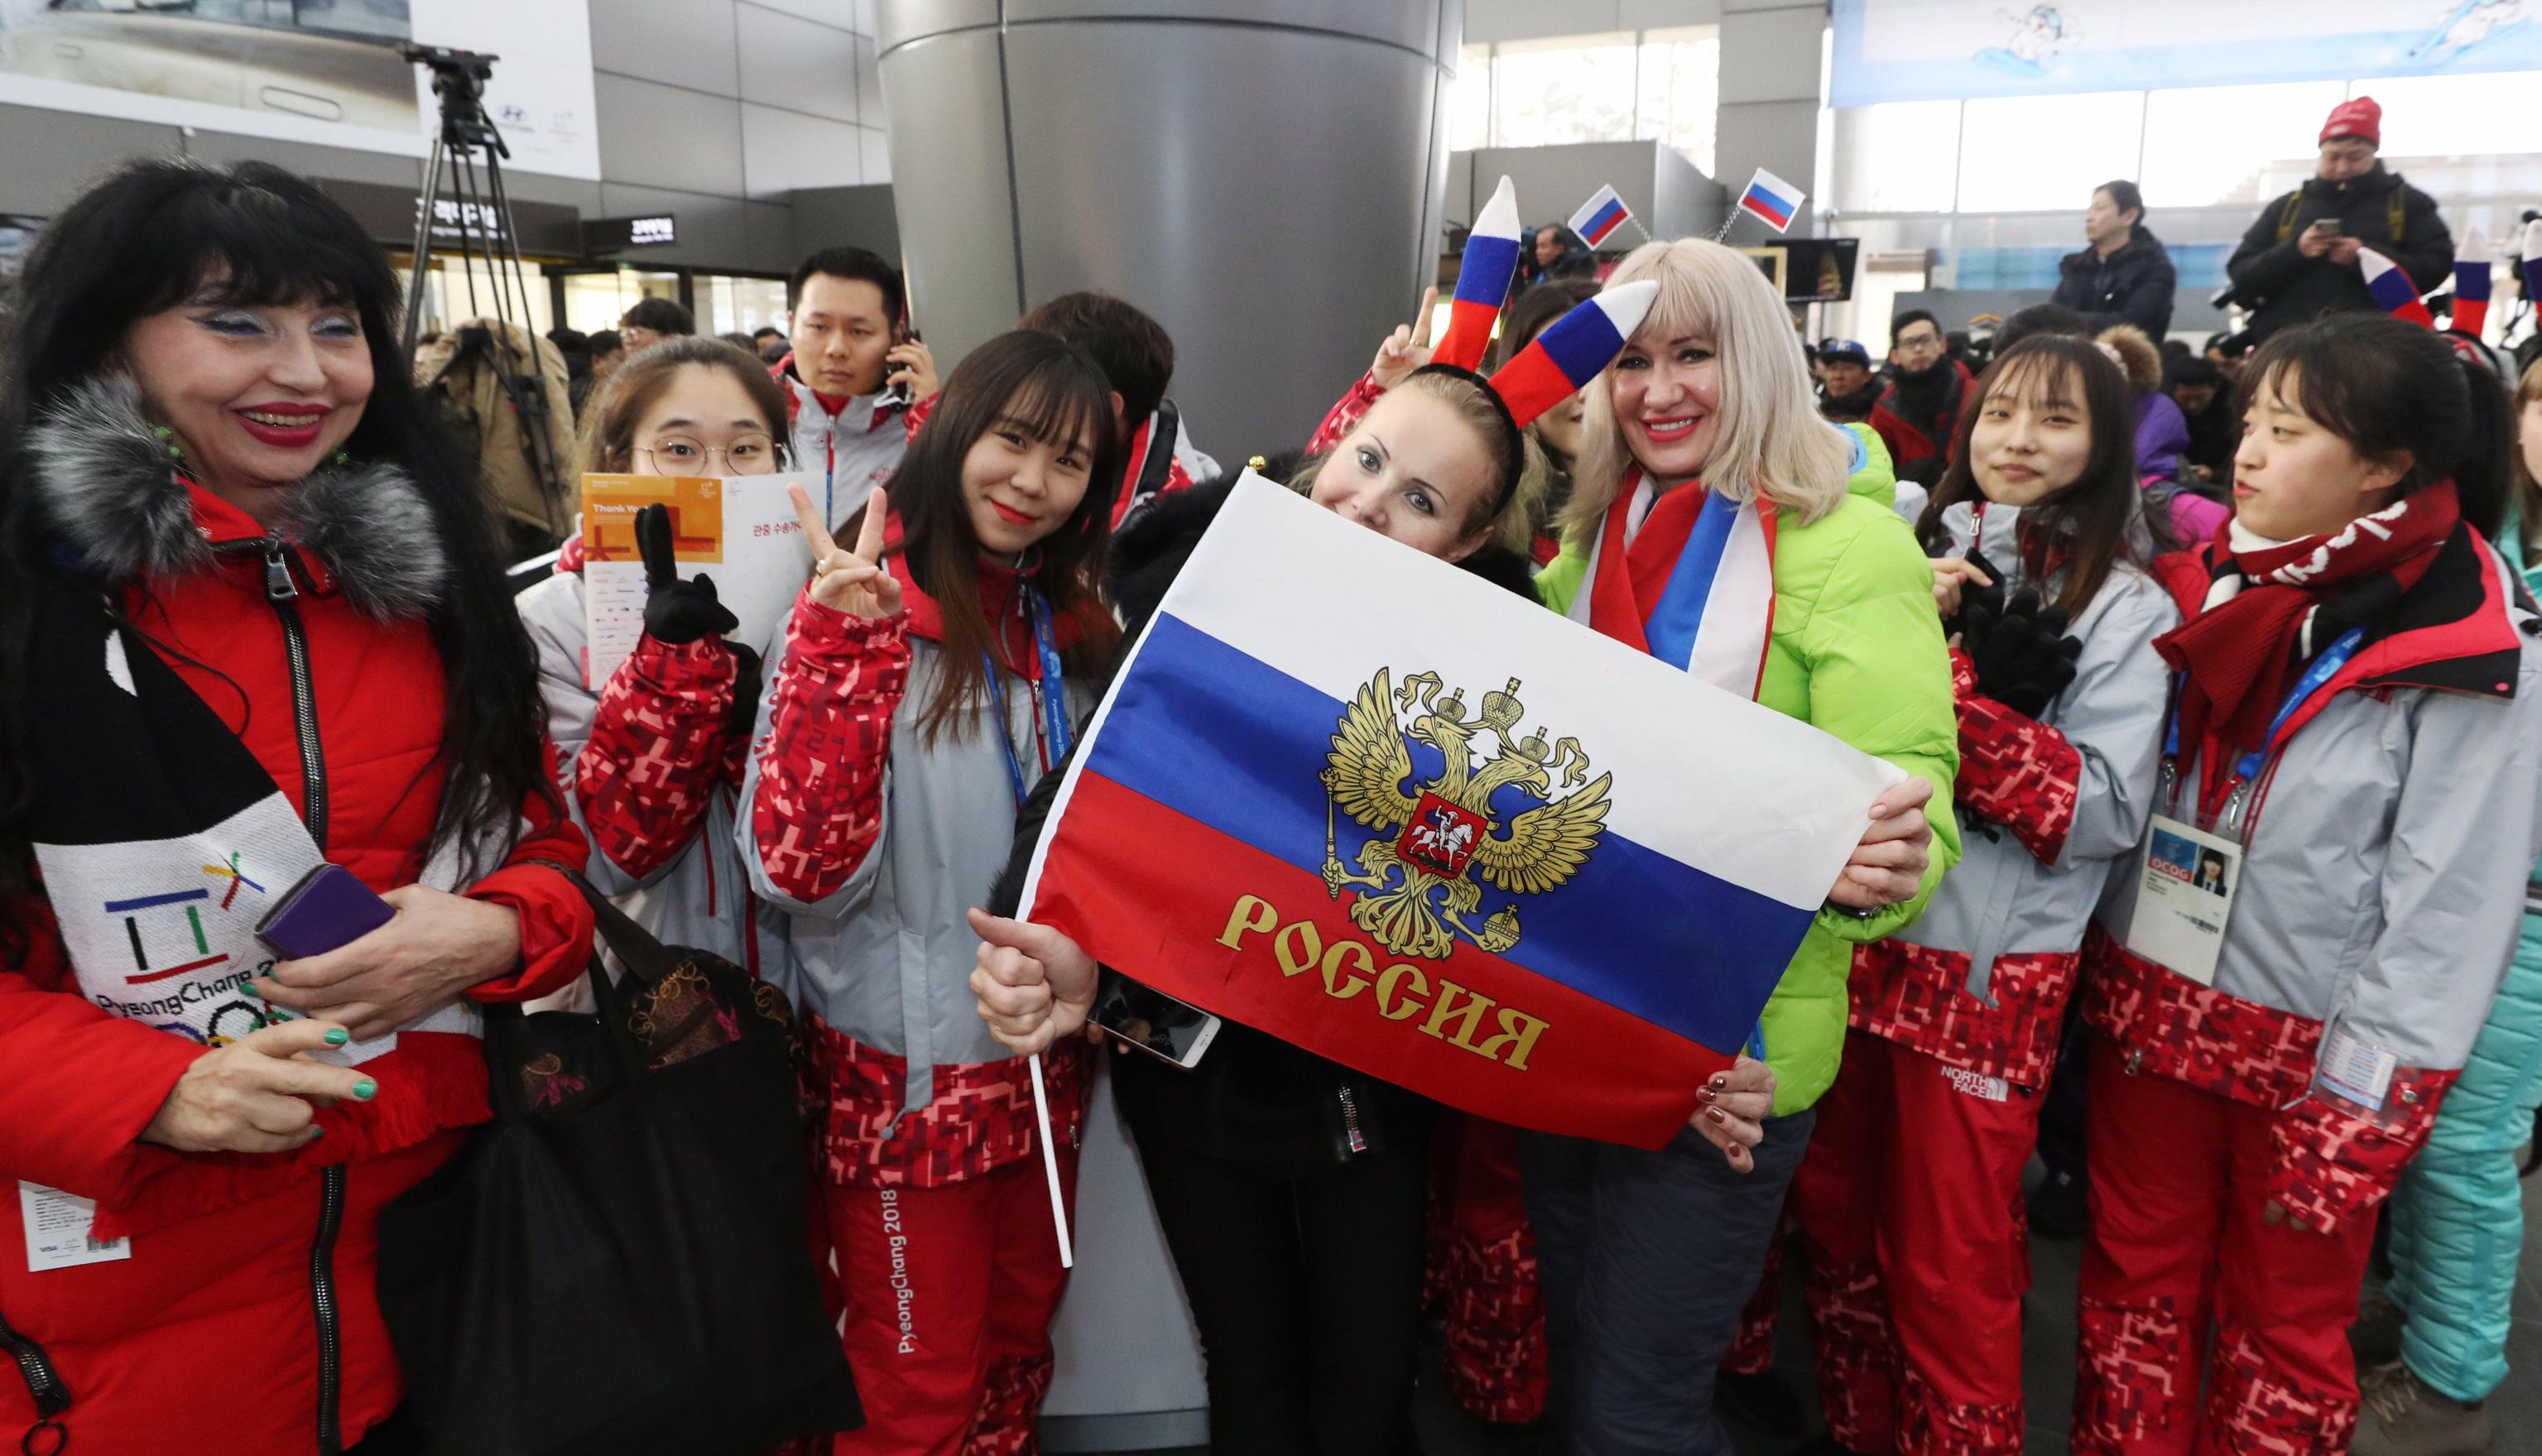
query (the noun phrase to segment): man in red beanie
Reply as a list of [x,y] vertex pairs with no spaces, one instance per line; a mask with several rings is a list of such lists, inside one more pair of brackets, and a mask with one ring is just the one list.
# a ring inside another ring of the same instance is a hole
[[2384,169],[2379,160],[2381,107],[2369,97],[2359,96],[2333,109],[2320,132],[2318,172],[2299,189],[2266,204],[2226,267],[2240,302],[2254,311],[2249,332],[2254,345],[2280,329],[2340,309],[2376,309],[2358,263],[2361,250],[2371,249],[2395,262],[2424,293],[2447,278],[2455,256],[2452,240],[2434,199]]

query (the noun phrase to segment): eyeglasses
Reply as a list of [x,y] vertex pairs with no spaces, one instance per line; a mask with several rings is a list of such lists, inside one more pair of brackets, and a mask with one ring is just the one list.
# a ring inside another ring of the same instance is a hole
[[709,446],[694,438],[680,435],[663,436],[640,450],[661,474],[693,474],[721,457],[726,473],[738,475],[774,473],[783,468],[783,448],[768,435],[750,434],[739,436],[721,446]]

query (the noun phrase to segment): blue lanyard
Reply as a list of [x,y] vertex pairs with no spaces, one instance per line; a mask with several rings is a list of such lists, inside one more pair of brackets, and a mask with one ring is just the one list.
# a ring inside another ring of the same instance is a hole
[[[2361,627],[2351,628],[2313,659],[2274,717],[2260,746],[2246,752],[2236,764],[2236,779],[2247,782],[2260,771],[2266,750],[2299,707],[2319,691],[2346,665],[2360,644],[2365,630]],[[2181,751],[2177,691],[2166,728],[2165,754],[2177,762]]]
[[[1072,742],[1060,656],[1056,647],[1049,607],[1039,592],[1026,585],[1021,588],[1031,625],[1041,676],[1032,690],[1041,721],[1037,727],[1046,751],[1045,769],[1068,755]],[[999,665],[992,654],[983,652],[984,663],[1000,744],[1004,750],[1016,804],[1020,808],[1031,788],[1011,737]]]

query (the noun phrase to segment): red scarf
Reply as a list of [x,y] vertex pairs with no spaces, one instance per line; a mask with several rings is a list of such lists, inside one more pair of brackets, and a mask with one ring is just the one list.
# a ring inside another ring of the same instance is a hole
[[[2212,574],[2205,602],[2195,616],[2153,643],[2166,661],[2185,674],[2179,705],[2181,742],[2200,744],[2209,783],[2237,752],[2263,746],[2273,717],[2303,666],[2297,651],[2306,624],[2326,604],[2379,575],[2392,577],[2392,600],[2416,586],[2460,519],[2455,489],[2450,481],[2430,486],[2341,529],[2279,543],[2252,536],[2233,525],[2205,551]],[[2329,635],[2316,631],[2305,654],[2328,645]]]
[[[999,640],[998,653],[1004,666],[1030,681],[1040,678],[1040,658],[1021,600],[1020,587],[1038,574],[1039,554],[1036,549],[1022,569],[982,558],[976,564],[978,592],[983,612]],[[900,582],[911,635],[940,644],[943,632],[942,606],[916,582],[907,554],[899,550],[903,535],[902,520],[896,512],[886,517],[884,568]],[[1052,623],[1053,646],[1063,653],[1073,651],[1084,637],[1084,622],[1071,612],[1054,611]]]

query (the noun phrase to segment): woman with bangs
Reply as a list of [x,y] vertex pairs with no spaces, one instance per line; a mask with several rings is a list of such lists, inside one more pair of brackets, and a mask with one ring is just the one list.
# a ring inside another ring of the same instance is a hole
[[[964,919],[1007,863],[1021,801],[1068,748],[1120,635],[1098,592],[1119,467],[1109,382],[1088,356],[1055,336],[1016,331],[982,344],[959,364],[892,479],[833,531],[798,490],[795,508],[813,552],[813,575],[772,653],[735,827],[753,889],[786,917],[783,964],[763,968],[804,1011],[827,1106],[825,1207],[849,1305],[845,1338],[868,1422],[834,1449],[902,1455],[1027,1447],[1052,1369],[1048,1323],[1065,1284],[1038,1156],[1027,1062],[1005,1049],[976,1017],[969,981],[979,941]],[[1064,1181],[1071,1185],[1085,1084],[1081,1048],[1048,1058],[1053,1138]]]
[[[309,182],[261,163],[224,171],[164,159],[127,166],[53,217],[17,283],[0,376],[0,1161],[19,1188],[1,1213],[0,1331],[19,1378],[0,1381],[0,1423],[26,1451],[405,1452],[418,1447],[376,1291],[381,1209],[445,1165],[486,1111],[487,1070],[470,1002],[530,1000],[579,975],[590,950],[592,912],[564,875],[585,853],[550,783],[532,651],[509,600],[473,468],[445,448],[398,353],[396,274],[362,228]],[[322,863],[349,872],[395,909],[389,922],[325,954],[278,960],[256,940],[257,923]]]
[[[2375,1425],[2360,1429],[2356,1359],[2348,1340],[2381,1206],[2454,1096],[2491,1094],[2463,1072],[2507,968],[2533,848],[2542,739],[2542,649],[2509,568],[2485,539],[2500,525],[2508,448],[2496,378],[2422,325],[2347,311],[2273,335],[2244,373],[2246,427],[2234,461],[2235,517],[2218,538],[2156,565],[2186,620],[2153,642],[2176,681],[2144,855],[2116,874],[2087,942],[2089,1229],[2080,1274],[2080,1355],[2072,1431],[2077,1453],[2267,1449],[2298,1456],[2395,1448]],[[2365,1396],[2395,1415],[2408,1392],[2388,1379]]]
[[[667,507],[654,503],[637,512],[634,530],[648,567],[642,636],[605,680],[590,682],[583,539],[569,538],[553,575],[518,595],[517,606],[538,651],[549,732],[560,758],[559,789],[594,846],[588,879],[664,944],[698,948],[758,971],[766,932],[746,885],[732,831],[740,774],[762,675],[758,644],[726,640],[738,624],[707,575],[678,579]],[[753,356],[721,339],[679,335],[648,347],[600,386],[582,431],[582,472],[681,477],[771,475],[783,467],[785,416],[783,390]]]
[[2141,839],[2158,756],[2167,682],[2151,640],[2178,620],[2169,596],[2144,569],[2151,555],[2133,462],[2131,382],[2090,341],[2043,334],[2019,342],[1983,374],[1919,532],[1934,552],[1935,598],[1950,637],[1960,763],[1955,789],[1965,853],[1917,922],[1854,952],[1846,1049],[1795,1187],[1793,1203],[1810,1261],[1808,1290],[1829,1445],[1850,1452],[2005,1456],[2023,1449],[2021,1308],[2029,1267],[2017,1205],[2088,922],[2109,876]]
[[[1537,578],[1548,605],[1722,688],[1808,723],[1900,768],[1908,778],[1866,808],[1867,831],[1778,983],[1743,1057],[1770,1067],[1775,1091],[1760,1144],[1720,1149],[1691,1128],[1660,1152],[1541,1135],[1523,1136],[1522,1160],[1542,1271],[1556,1393],[1576,1451],[1718,1452],[1729,1448],[1711,1405],[1714,1377],[1759,1270],[1843,1042],[1849,950],[1910,923],[1959,850],[1949,795],[1958,757],[1949,661],[1933,602],[1933,573],[1891,508],[1892,483],[1859,434],[1821,421],[1800,346],[1782,304],[1746,257],[1706,241],[1649,243],[1625,258],[1606,286],[1656,279],[1659,296],[1620,356],[1591,388],[1563,553]],[[1688,744],[1689,753],[1736,755],[1737,744]]]

